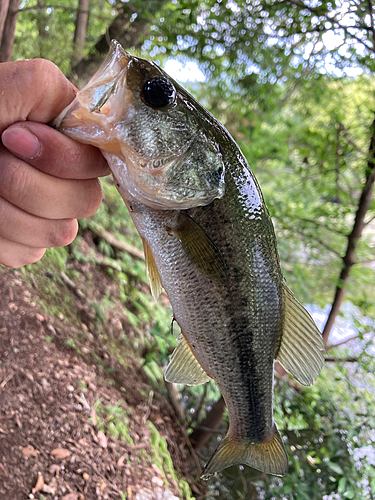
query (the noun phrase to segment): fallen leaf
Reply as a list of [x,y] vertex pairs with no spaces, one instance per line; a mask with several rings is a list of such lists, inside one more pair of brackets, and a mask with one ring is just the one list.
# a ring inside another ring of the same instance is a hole
[[3,465],[3,464],[0,463],[0,471],[1,471],[7,476],[8,476],[8,472],[7,471]]
[[155,476],[156,477],[153,477],[151,482],[156,485],[160,487],[162,487],[164,483],[163,479],[159,477]]
[[100,490],[102,490],[103,491],[107,486],[105,482],[102,482],[100,486]]
[[70,493],[68,494],[63,497],[62,496],[62,500],[78,500],[78,493]]
[[133,498],[132,488],[129,486],[127,486],[127,498],[130,500],[134,499]]
[[97,435],[99,442],[100,446],[104,448],[107,448],[107,439],[105,435],[102,431],[99,431]]
[[39,491],[41,491],[44,485],[44,480],[42,476],[43,475],[39,475],[35,486],[32,490],[33,495]]
[[51,455],[60,459],[64,459],[70,456],[71,455],[71,451],[62,448],[58,448],[53,450],[50,452]]
[[44,485],[42,489],[43,492],[48,493],[54,495],[56,494],[56,486],[53,486],[55,487],[45,484]]
[[88,386],[91,390],[95,392],[97,389],[97,388],[92,382],[88,382]]
[[39,455],[40,453],[39,451],[34,449],[32,446],[28,445],[27,447],[22,448],[22,453],[28,458]]
[[118,466],[121,467],[124,465],[124,462],[128,455],[127,453],[126,453],[122,455],[119,459],[117,463]]
[[157,464],[152,464],[152,469],[160,476],[162,476],[162,474],[160,470],[156,465]]
[[49,473],[52,474],[56,474],[60,472],[61,470],[61,466],[57,464],[52,464],[49,468]]
[[85,481],[86,479],[86,482],[89,478],[90,477],[88,473],[84,472],[82,476]]
[[97,425],[97,417],[96,412],[94,407],[92,407],[91,410],[91,415],[92,425],[95,426]]
[[20,429],[22,429],[22,425],[21,423],[18,415],[15,416],[16,423]]

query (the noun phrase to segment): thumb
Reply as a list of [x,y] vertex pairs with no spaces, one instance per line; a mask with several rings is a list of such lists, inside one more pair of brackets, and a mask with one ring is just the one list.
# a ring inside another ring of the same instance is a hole
[[50,61],[42,59],[33,59],[6,63],[2,63],[0,67],[0,94],[5,105],[0,116],[0,134],[12,123],[28,120],[47,123],[57,116],[75,97],[75,90],[72,84],[66,78],[58,67]]

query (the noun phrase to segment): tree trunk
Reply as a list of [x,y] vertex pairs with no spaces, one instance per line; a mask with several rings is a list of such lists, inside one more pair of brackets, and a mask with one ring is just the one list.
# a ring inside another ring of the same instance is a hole
[[79,0],[75,30],[74,39],[73,63],[78,63],[83,57],[85,45],[86,31],[87,27],[89,4],[89,0]]
[[326,345],[336,318],[339,313],[342,302],[344,298],[346,285],[352,267],[355,263],[355,253],[358,242],[362,235],[366,213],[370,207],[375,179],[375,118],[371,126],[371,137],[367,162],[366,175],[366,181],[362,191],[358,206],[352,231],[348,237],[347,249],[343,261],[343,265],[338,282],[331,310],[328,317],[322,334]]
[[1,46],[2,35],[3,37],[3,32],[8,11],[9,4],[9,0],[2,0],[0,3],[0,44]]
[[[6,16],[3,30],[3,34],[1,39],[0,54],[0,62],[6,62],[11,60],[12,56],[13,47],[16,24],[17,19],[19,10],[20,0],[5,0],[5,4],[9,1],[8,11]],[[1,15],[3,15],[3,4],[1,10]]]
[[[71,70],[68,77],[72,82],[80,88],[94,73],[102,62],[108,51],[110,40],[115,39],[121,43],[125,48],[136,47],[141,43],[141,38],[145,31],[147,26],[151,23],[153,18],[162,7],[167,0],[155,0],[147,2],[147,9],[143,9],[142,11],[136,12],[132,5],[124,5],[120,12],[110,25],[106,33],[101,36],[96,44],[87,58],[80,60]],[[136,13],[138,14],[135,20],[131,21],[132,15]]]

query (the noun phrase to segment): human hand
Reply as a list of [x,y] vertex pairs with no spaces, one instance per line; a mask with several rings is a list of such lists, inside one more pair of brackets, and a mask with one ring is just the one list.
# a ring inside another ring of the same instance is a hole
[[79,144],[45,124],[55,118],[75,97],[74,87],[54,64],[46,60],[37,59],[0,64],[0,94],[1,98],[0,131],[1,136],[0,151],[0,263],[14,268],[35,262],[42,258],[47,247],[63,246],[72,242],[78,231],[77,219],[93,215],[101,204],[102,194],[98,177],[110,174],[109,168],[100,151],[92,146]]

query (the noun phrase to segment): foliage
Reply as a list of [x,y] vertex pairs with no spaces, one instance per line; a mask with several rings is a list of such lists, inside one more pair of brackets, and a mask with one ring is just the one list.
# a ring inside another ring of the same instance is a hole
[[[20,59],[40,57],[49,59],[56,63],[65,74],[69,71],[73,54],[73,40],[78,2],[73,0],[53,0],[49,1],[31,0],[22,0],[20,7],[20,11],[16,29],[13,59]],[[88,22],[86,55],[100,34],[104,33],[116,11],[110,2],[99,0],[90,0],[89,18]]]
[[[275,225],[283,271],[289,284],[301,302],[325,307],[331,303],[366,174],[372,122],[374,118],[374,18],[371,1],[285,0],[226,1],[214,0],[173,0],[161,3],[159,15],[151,19],[148,28],[141,35],[144,44],[137,54],[163,62],[171,55],[181,61],[194,60],[206,77],[206,82],[190,84],[190,89],[227,127],[241,147],[260,183]],[[373,347],[366,332],[374,330],[369,318],[375,317],[374,278],[375,245],[374,234],[375,203],[374,199],[366,218],[367,224],[359,245],[346,296],[359,312],[343,328],[342,336],[346,338],[353,327],[359,338],[350,349],[338,348],[328,352],[334,358],[357,357],[356,362],[329,362],[315,386],[298,390],[285,381],[278,381],[275,390],[275,421],[284,436],[291,461],[289,474],[283,479],[266,477],[248,469],[232,468],[209,485],[211,498],[312,499],[375,498],[375,475],[370,450],[375,440],[374,374]],[[70,252],[51,250],[43,262],[55,278],[71,259],[103,265],[118,284],[129,322],[136,329],[143,347],[143,364],[152,384],[161,391],[163,367],[177,342],[170,328],[171,310],[154,302],[147,290],[144,264],[123,252],[118,252],[101,237],[94,240],[104,259],[99,262],[95,252],[82,254],[79,239],[70,248]],[[25,0],[21,6],[15,41],[15,58],[42,56],[54,60],[66,73],[70,67],[76,3],[71,0],[61,0],[58,7],[46,7],[42,13],[34,0]],[[104,202],[96,216],[81,222],[81,238],[88,232],[97,235],[101,227],[140,249],[142,244],[112,183],[107,181],[103,183]],[[194,425],[204,417],[220,394],[214,383],[207,387],[183,388],[181,393],[188,424]],[[87,52],[115,15],[121,4],[91,0]],[[104,322],[112,306],[109,295],[93,306],[98,324]],[[162,460],[166,448],[157,430],[150,427],[156,460]],[[115,421],[107,422],[108,408],[97,412],[112,435],[122,435]],[[53,280],[45,285],[58,315],[62,306],[54,295]],[[145,3],[138,0],[130,3],[136,16]],[[214,438],[203,458],[212,453],[218,442]],[[194,414],[201,402],[203,411]],[[116,341],[108,343],[115,352]]]

